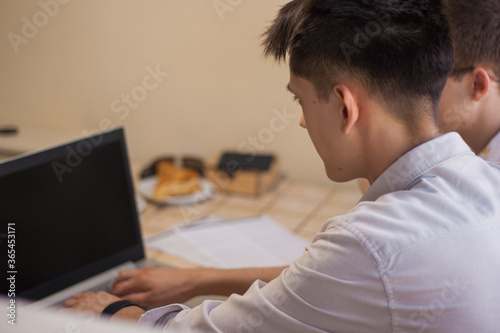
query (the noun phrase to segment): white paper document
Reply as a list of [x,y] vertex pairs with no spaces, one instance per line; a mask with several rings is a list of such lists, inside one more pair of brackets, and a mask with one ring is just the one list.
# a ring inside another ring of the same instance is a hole
[[266,215],[259,215],[245,218],[231,219],[221,219],[214,216],[208,216],[190,223],[179,226],[146,239],[146,246],[170,254],[177,256],[206,267],[227,268],[264,267],[286,266],[290,264],[303,253],[308,242],[294,234]]

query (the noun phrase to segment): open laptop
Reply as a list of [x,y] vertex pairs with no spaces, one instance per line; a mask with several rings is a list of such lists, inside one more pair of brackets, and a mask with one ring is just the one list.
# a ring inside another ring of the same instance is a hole
[[[66,299],[79,292],[99,289],[110,284],[120,269],[131,268],[145,265],[145,258],[123,128],[119,128],[65,144],[0,162],[0,242],[2,262],[10,264],[2,272],[9,277],[14,276],[14,297],[36,302],[29,304],[34,307],[58,306]],[[7,294],[12,288],[12,279],[1,278],[1,293]]]

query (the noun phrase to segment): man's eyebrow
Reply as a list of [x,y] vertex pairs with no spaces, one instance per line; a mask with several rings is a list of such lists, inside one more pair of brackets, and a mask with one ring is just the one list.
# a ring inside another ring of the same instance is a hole
[[295,94],[290,87],[288,83],[286,86],[286,88],[290,93]]

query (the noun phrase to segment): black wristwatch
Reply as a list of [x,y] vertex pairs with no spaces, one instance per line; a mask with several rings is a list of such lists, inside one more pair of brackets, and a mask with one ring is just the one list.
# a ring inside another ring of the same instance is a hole
[[127,300],[121,300],[112,303],[107,306],[101,313],[101,317],[108,317],[108,318],[123,308],[131,306],[136,306],[142,309],[144,309],[142,307],[137,304],[134,303]]

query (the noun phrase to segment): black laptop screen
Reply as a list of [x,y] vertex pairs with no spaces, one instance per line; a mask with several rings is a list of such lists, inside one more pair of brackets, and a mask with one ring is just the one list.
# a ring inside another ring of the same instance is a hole
[[[143,258],[143,250],[127,156],[122,130],[116,130],[98,136],[58,147],[0,164],[0,210],[4,237],[10,226],[15,229],[15,266],[3,271],[15,271],[15,296],[31,299],[39,299],[121,263]],[[5,236],[2,245],[3,262],[8,263],[8,248]],[[9,291],[9,281],[4,277],[2,292]]]

